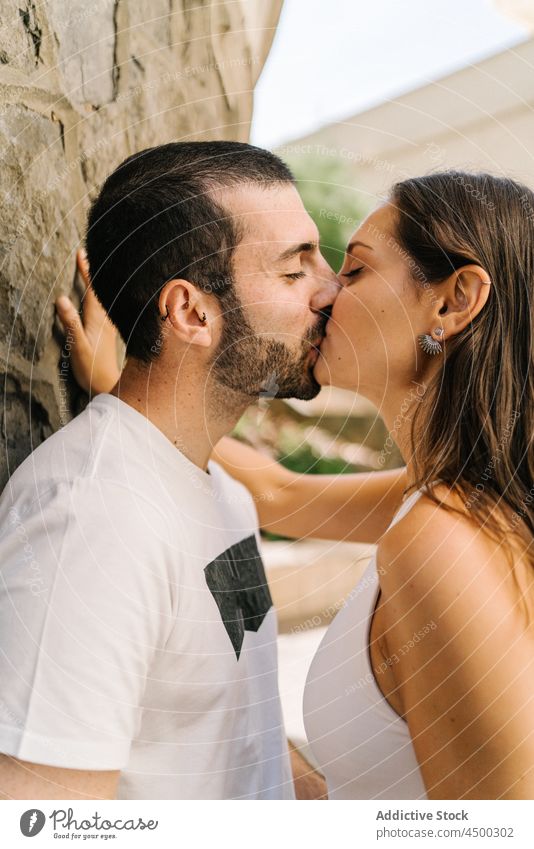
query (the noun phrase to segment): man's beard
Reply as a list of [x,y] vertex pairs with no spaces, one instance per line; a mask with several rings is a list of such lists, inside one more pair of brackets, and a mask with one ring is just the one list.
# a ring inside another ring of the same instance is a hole
[[317,396],[321,388],[313,373],[314,364],[309,359],[310,352],[314,347],[311,343],[323,338],[328,317],[328,309],[323,312],[314,327],[308,330],[296,351],[283,343],[257,334],[248,321],[240,300],[232,287],[220,300],[223,311],[223,328],[221,338],[212,360],[213,377],[222,386],[248,398],[293,398],[309,400]]

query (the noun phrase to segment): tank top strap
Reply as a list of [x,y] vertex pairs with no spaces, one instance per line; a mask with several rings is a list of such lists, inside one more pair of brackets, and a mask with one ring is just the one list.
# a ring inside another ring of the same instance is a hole
[[[406,515],[419,498],[425,491],[426,487],[423,487],[411,493],[402,503],[392,520],[389,527],[392,527]],[[433,483],[438,483],[441,481],[437,480]]]

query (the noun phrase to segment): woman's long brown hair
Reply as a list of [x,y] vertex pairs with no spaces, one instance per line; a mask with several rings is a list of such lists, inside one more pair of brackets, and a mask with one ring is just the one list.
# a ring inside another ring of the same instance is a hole
[[534,192],[510,179],[481,174],[450,171],[402,181],[392,187],[390,199],[398,214],[396,239],[412,260],[413,281],[421,290],[421,296],[439,294],[439,284],[461,267],[473,263],[484,267],[493,283],[486,304],[463,331],[445,342],[442,369],[428,388],[424,404],[417,405],[412,424],[413,444],[417,446],[412,459],[417,488],[428,485],[431,499],[444,506],[432,491],[432,482],[438,479],[460,494],[471,519],[508,547],[513,535],[527,543],[529,560],[534,564]]

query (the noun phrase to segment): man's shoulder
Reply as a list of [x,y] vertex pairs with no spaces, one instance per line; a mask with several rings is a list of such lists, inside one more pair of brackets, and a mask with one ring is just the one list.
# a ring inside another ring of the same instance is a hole
[[244,484],[231,476],[220,464],[212,459],[209,464],[209,469],[219,493],[224,493],[226,500],[231,503],[239,504],[251,510],[255,513],[256,509],[253,496]]
[[4,491],[13,493],[20,489],[40,491],[61,483],[66,483],[94,473],[95,467],[101,458],[101,449],[104,442],[109,423],[109,417],[99,411],[96,415],[92,415],[87,408],[46,439],[31,452],[13,473],[9,479]]
[[159,512],[157,500],[153,498],[154,488],[147,479],[146,468],[140,460],[139,447],[128,443],[129,435],[126,430],[118,432],[113,411],[90,404],[86,409],[49,437],[32,452],[13,473],[7,482],[0,498],[0,522],[5,521],[5,512],[14,508],[19,515],[45,509],[54,502],[75,508],[90,501],[100,505],[100,509],[114,515],[126,503],[140,505],[139,510],[154,508],[150,513]]

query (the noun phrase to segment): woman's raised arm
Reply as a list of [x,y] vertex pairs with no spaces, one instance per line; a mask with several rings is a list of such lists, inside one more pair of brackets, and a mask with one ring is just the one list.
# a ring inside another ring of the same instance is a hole
[[294,473],[260,452],[226,436],[217,445],[212,456],[230,475],[243,483],[251,493],[256,505],[261,527],[266,530],[293,538],[312,537],[324,539],[377,543],[389,525],[402,500],[403,491],[407,484],[405,467],[389,471],[335,475],[315,475]]

